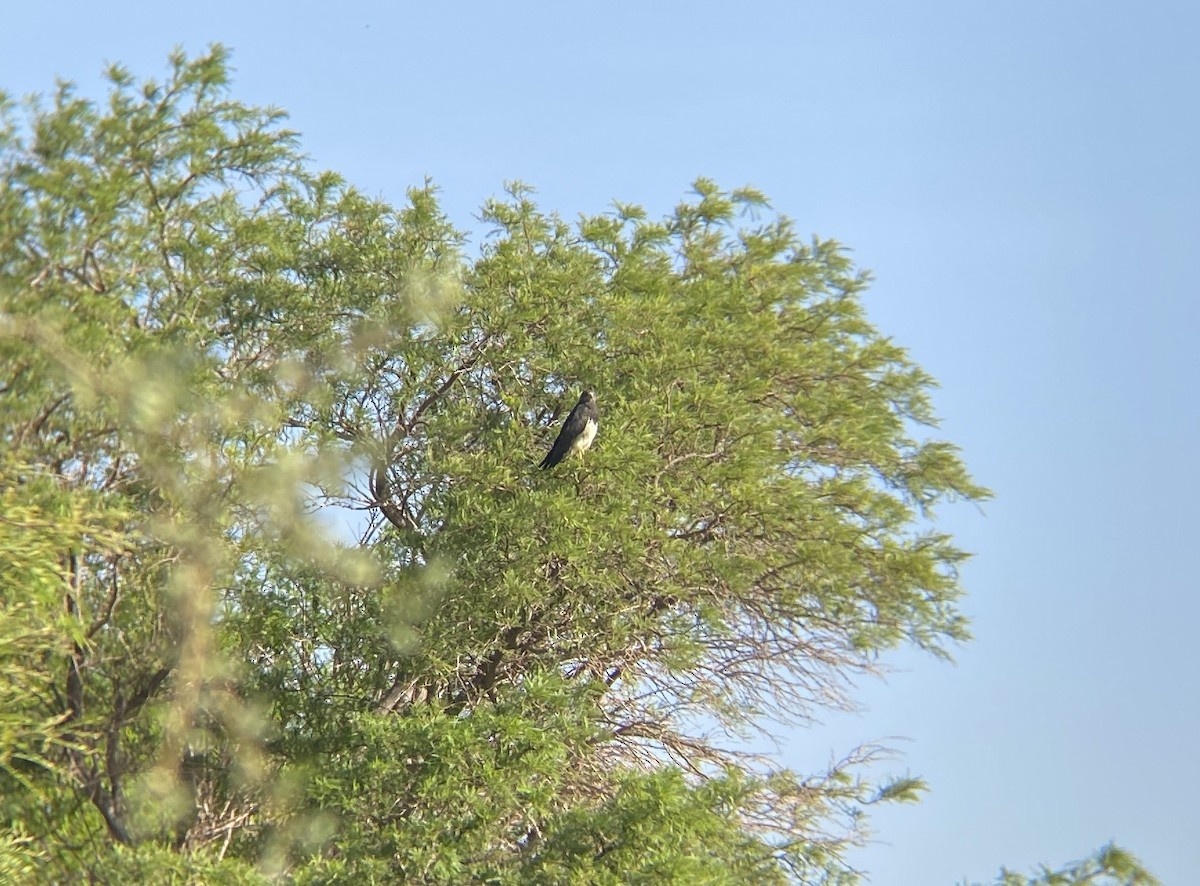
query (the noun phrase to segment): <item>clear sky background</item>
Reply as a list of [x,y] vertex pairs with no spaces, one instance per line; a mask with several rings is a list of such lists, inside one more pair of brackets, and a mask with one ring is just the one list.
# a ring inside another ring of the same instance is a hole
[[287,108],[316,166],[338,170],[369,194],[397,202],[428,173],[442,187],[445,207],[460,227],[479,230],[473,213],[510,178],[537,186],[541,205],[569,218],[605,210],[615,198],[666,214],[700,174],[727,186],[756,185],[804,231],[838,239],[877,277],[867,301],[873,320],[943,384],[936,397],[945,436],[963,447],[968,466],[998,497],[984,508],[949,508],[942,522],[976,557],[964,570],[976,640],[959,651],[957,667],[911,653],[895,654],[888,682],[860,687],[864,711],[784,736],[779,757],[804,772],[861,739],[905,736],[893,771],[924,776],[933,790],[921,805],[884,811],[874,819],[878,843],[854,856],[879,885],[913,886],[992,878],[1003,863],[1022,870],[1076,859],[1111,838],[1138,854],[1170,886],[1200,878],[1197,626],[1200,609],[1196,513],[1200,501],[1196,259],[1200,252],[1200,5],[1192,2],[968,2],[494,2],[60,2],[7,4],[0,21],[0,88],[15,95],[52,90],[57,75],[99,98],[103,63],[121,61],[138,76],[161,76],[176,43],[195,54],[215,40],[234,49],[236,98]]

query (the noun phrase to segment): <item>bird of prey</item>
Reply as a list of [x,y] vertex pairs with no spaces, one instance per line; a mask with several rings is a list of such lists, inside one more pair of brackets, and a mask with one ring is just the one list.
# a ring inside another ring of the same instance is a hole
[[585,390],[565,421],[551,449],[539,466],[543,469],[552,468],[573,453],[582,453],[589,448],[595,438],[598,428],[599,412],[593,391]]

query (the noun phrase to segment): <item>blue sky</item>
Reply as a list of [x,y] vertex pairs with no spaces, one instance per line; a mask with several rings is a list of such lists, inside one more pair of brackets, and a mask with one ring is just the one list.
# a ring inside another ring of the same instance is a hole
[[877,843],[854,858],[880,884],[943,884],[1072,859],[1113,838],[1138,854],[1167,883],[1189,882],[1200,865],[1194,798],[1200,794],[1195,628],[1200,612],[1195,512],[1200,496],[1194,261],[1200,253],[1200,7],[1185,2],[776,2],[542,3],[214,2],[201,5],[139,2],[12,4],[0,28],[0,87],[14,95],[51,90],[58,75],[99,96],[104,62],[121,61],[140,76],[161,74],[172,45],[196,52],[215,40],[233,48],[237,98],[286,108],[316,166],[336,169],[372,195],[400,202],[406,188],[432,175],[454,220],[470,229],[477,206],[513,178],[536,185],[542,205],[571,218],[623,199],[664,214],[701,174],[729,187],[753,183],[803,230],[840,240],[877,276],[867,300],[873,319],[942,382],[936,398],[945,437],[961,445],[976,476],[998,494],[985,509],[949,508],[942,523],[977,557],[964,570],[976,640],[959,651],[957,667],[905,652],[892,657],[888,682],[860,687],[864,710],[785,737],[782,761],[807,771],[859,739],[905,736],[894,771],[923,775],[933,787],[925,802],[876,816]]

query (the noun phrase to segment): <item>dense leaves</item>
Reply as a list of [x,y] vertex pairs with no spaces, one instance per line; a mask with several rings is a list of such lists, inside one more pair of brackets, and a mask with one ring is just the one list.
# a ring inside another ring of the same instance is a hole
[[[873,670],[880,652],[908,641],[940,655],[968,634],[956,605],[961,551],[932,523],[941,501],[984,498],[948,444],[931,437],[930,379],[866,320],[859,296],[866,282],[834,242],[805,242],[751,190],[725,193],[709,181],[661,222],[630,205],[571,226],[537,208],[523,185],[483,209],[492,234],[472,259],[426,183],[396,209],[306,166],[279,113],[230,100],[223,52],[173,60],[167,81],[139,83],[117,67],[103,108],[61,87],[50,102],[0,130],[0,606],[0,651],[7,674],[0,724],[0,797],[10,834],[0,846],[0,874],[103,881],[512,883],[841,882],[866,804],[914,798],[919,781],[872,786],[860,779],[870,748],[806,777],[740,753],[736,734],[843,704],[850,679]],[[535,466],[582,386],[598,391],[603,419],[597,445],[546,474]]]

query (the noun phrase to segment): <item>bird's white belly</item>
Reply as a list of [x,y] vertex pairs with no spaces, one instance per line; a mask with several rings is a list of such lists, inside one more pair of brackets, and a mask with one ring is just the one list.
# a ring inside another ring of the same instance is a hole
[[598,425],[594,420],[588,420],[585,424],[581,432],[572,445],[572,452],[577,453],[581,453],[588,449],[592,443],[597,433]]

